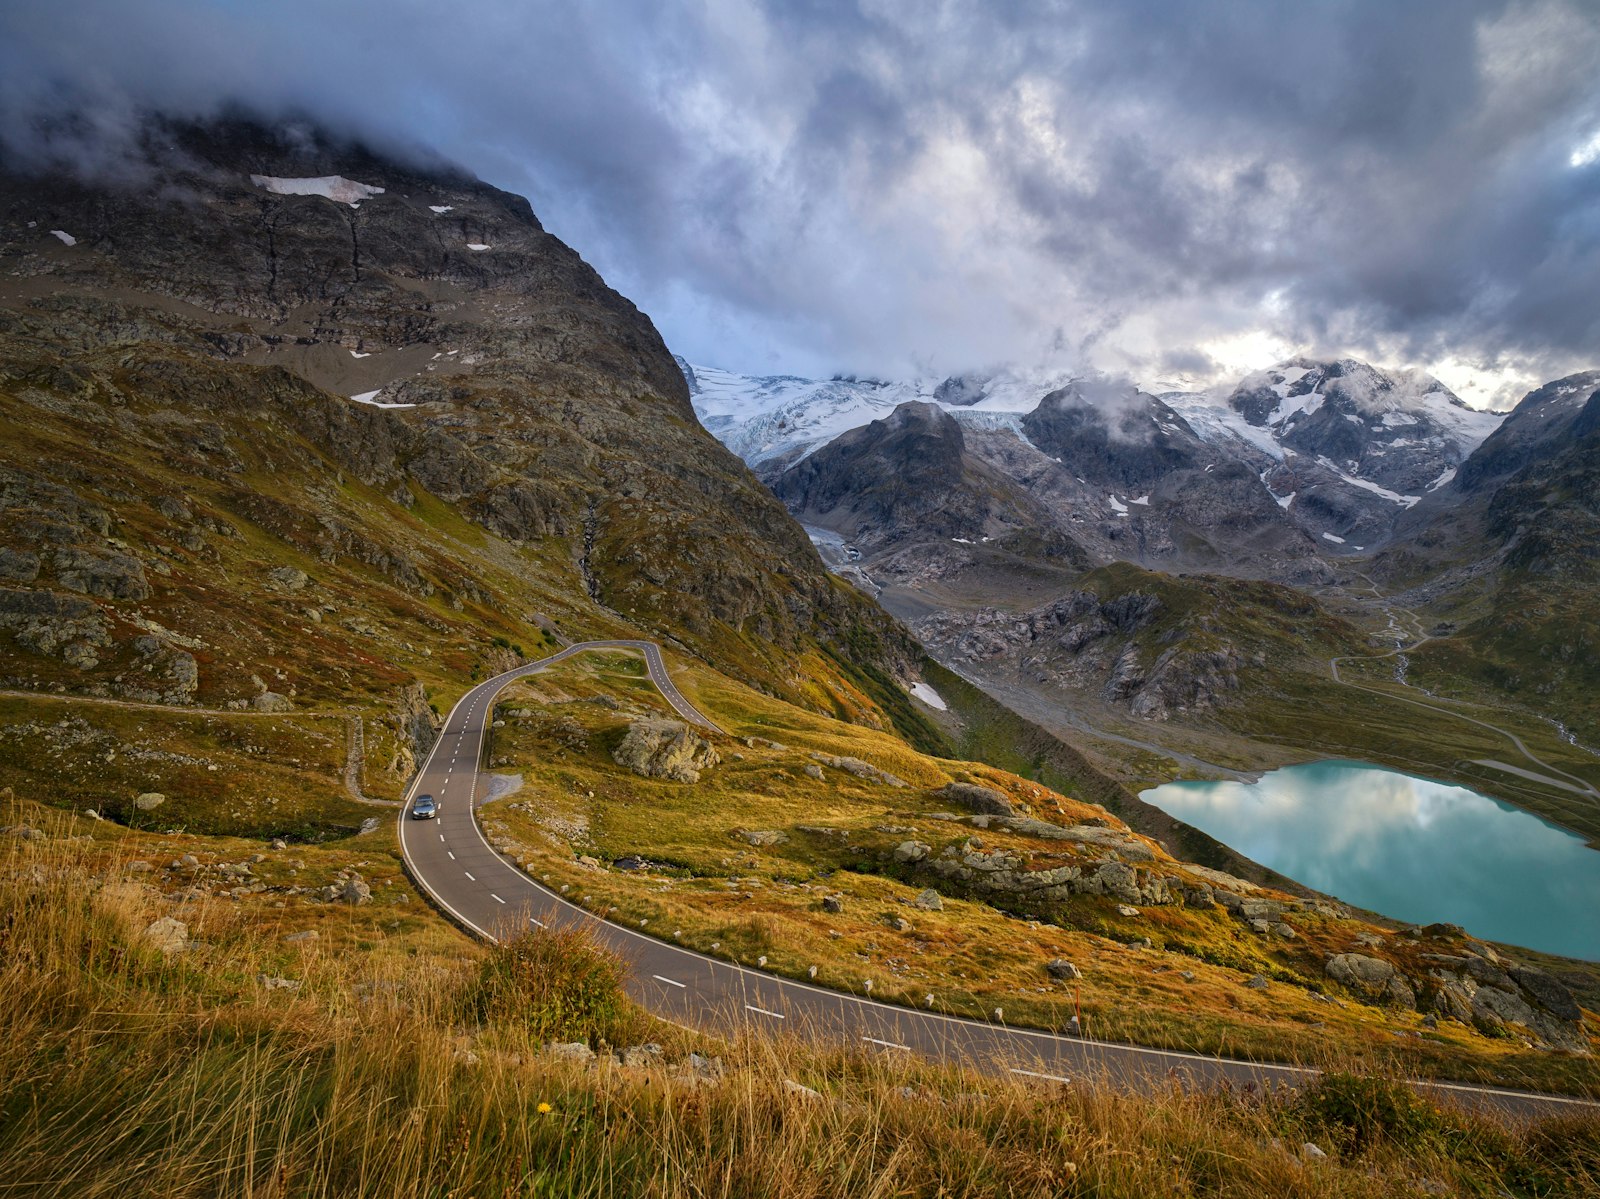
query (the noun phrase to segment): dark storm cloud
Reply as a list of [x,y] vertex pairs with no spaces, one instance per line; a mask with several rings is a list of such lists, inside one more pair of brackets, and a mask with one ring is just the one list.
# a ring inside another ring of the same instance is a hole
[[302,108],[346,132],[430,143],[494,182],[530,194],[540,215],[656,317],[676,349],[727,365],[945,370],[1060,353],[1117,370],[1226,369],[1231,344],[1357,352],[1393,361],[1477,363],[1506,375],[1549,373],[1593,360],[1600,333],[1600,158],[1580,151],[1600,129],[1600,20],[1585,0],[1337,0],[1296,6],[1270,0],[1092,0],[999,4],[887,0],[774,4],[484,0],[473,4],[288,0],[274,4],[12,0],[0,14],[0,96],[9,126],[65,82],[111,125],[135,103],[200,113],[232,99],[273,111]]

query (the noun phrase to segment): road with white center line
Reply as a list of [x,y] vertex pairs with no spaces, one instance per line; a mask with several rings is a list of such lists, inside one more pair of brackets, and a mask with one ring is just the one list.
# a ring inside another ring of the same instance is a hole
[[[496,695],[511,682],[581,653],[619,649],[643,655],[651,680],[684,721],[727,735],[677,690],[657,644],[640,639],[583,642],[475,685],[455,706],[407,793],[397,821],[402,854],[410,876],[442,911],[468,931],[488,941],[504,940],[532,928],[583,927],[630,963],[629,990],[647,1009],[678,1024],[724,1033],[745,1026],[776,1028],[817,1040],[847,1041],[885,1052],[908,1052],[1030,1078],[1059,1081],[1094,1073],[1126,1085],[1159,1085],[1174,1076],[1200,1086],[1264,1087],[1307,1080],[1317,1072],[1300,1067],[1243,1061],[1104,1042],[889,1004],[726,962],[604,920],[531,878],[490,846],[476,820],[475,807],[484,784],[482,763]],[[1459,1101],[1528,1115],[1597,1105],[1584,1099],[1447,1083],[1418,1084]],[[411,820],[411,800],[430,793],[441,807],[431,820]]]

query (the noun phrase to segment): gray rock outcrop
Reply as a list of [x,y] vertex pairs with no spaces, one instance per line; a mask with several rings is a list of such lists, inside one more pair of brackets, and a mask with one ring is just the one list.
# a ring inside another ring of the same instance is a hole
[[1415,994],[1409,983],[1393,964],[1385,960],[1357,953],[1343,953],[1330,958],[1324,967],[1326,975],[1367,999],[1386,1002],[1408,1009],[1415,1007]]
[[91,669],[98,664],[98,652],[113,645],[107,622],[97,605],[87,600],[54,592],[0,588],[0,628],[13,628],[17,645],[26,650],[45,655],[57,655],[78,669]]
[[41,563],[37,554],[0,547],[0,581],[30,583],[38,578]]
[[143,567],[139,560],[126,554],[67,548],[56,551],[53,564],[59,583],[69,590],[111,599],[143,600],[149,597],[150,591]]
[[[762,847],[774,845],[787,840],[787,835],[779,830],[750,830],[740,829],[734,831],[733,835],[753,847]],[[695,781],[691,779],[681,781]]]
[[721,757],[713,746],[683,723],[669,720],[648,719],[633,722],[613,754],[614,760],[620,765],[643,777],[690,783],[698,781],[701,771],[717,764]]
[[862,760],[852,757],[839,757],[813,752],[813,758],[833,768],[866,780],[894,787],[906,787],[905,781]]
[[933,793],[936,797],[961,806],[972,812],[989,815],[1011,817],[1017,814],[1007,795],[995,789],[969,783],[951,782]]

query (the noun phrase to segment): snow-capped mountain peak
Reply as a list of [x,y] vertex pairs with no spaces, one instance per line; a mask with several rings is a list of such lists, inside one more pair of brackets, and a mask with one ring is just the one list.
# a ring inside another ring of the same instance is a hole
[[[681,362],[696,411],[706,428],[770,481],[844,433],[883,418],[910,400],[941,408],[968,431],[1011,431],[1025,446],[1059,462],[1066,453],[1062,447],[1040,449],[1041,428],[1065,405],[1099,410],[1125,439],[1135,426],[1157,440],[1182,433],[1213,453],[1248,466],[1292,519],[1315,538],[1326,532],[1366,547],[1383,541],[1396,516],[1451,479],[1455,470],[1500,423],[1503,416],[1471,409],[1435,378],[1420,371],[1384,370],[1356,360],[1294,358],[1208,393],[1165,392],[1155,397],[1124,381],[1060,371],[1003,369],[947,377],[891,381],[850,375],[818,380],[785,375],[753,376]],[[1185,449],[1186,462],[1200,451]]]
[[924,401],[938,406],[960,419],[991,426],[1009,421],[991,414],[1020,414],[1032,411],[1044,396],[1072,379],[1069,373],[1002,371],[953,377],[891,381],[852,375],[816,380],[787,375],[755,376],[679,361],[690,387],[693,406],[704,427],[752,466],[787,467],[843,433],[884,417],[906,401]]
[[1354,359],[1325,361],[1297,358],[1245,377],[1226,397],[1226,405],[1253,425],[1272,429],[1281,440],[1292,429],[1330,408],[1335,418],[1394,430],[1413,425],[1432,426],[1418,432],[1453,438],[1463,458],[1499,424],[1500,415],[1471,409],[1435,377],[1416,370],[1385,371]]

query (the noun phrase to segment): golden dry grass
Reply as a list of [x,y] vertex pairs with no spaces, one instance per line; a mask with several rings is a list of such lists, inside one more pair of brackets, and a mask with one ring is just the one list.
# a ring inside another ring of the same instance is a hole
[[[593,1063],[564,1062],[541,1050],[538,1016],[548,985],[465,1018],[495,965],[428,963],[405,951],[318,955],[292,965],[300,990],[266,990],[255,976],[286,968],[277,944],[237,905],[190,910],[192,948],[165,955],[143,932],[171,903],[127,880],[108,838],[80,839],[63,821],[41,817],[39,839],[8,836],[0,850],[0,984],[8,1001],[0,1038],[0,1193],[45,1196],[755,1196],[1125,1196],[1180,1195],[1373,1197],[1415,1194],[1586,1195],[1600,1183],[1600,1121],[1591,1115],[1519,1125],[1435,1107],[1388,1082],[1336,1077],[1308,1095],[1196,1093],[1175,1087],[1135,1095],[1093,1082],[1046,1086],[749,1035],[721,1045],[637,1024],[581,1016],[562,1033],[587,1037],[602,1056]],[[660,1059],[631,1069],[616,1063],[600,1038],[606,1034],[662,1040]],[[578,943],[541,954],[542,969],[560,977],[596,951]],[[689,1051],[716,1054],[718,1065],[693,1066]],[[1307,1141],[1329,1155],[1307,1158]],[[580,970],[577,985],[601,987]]]

